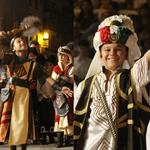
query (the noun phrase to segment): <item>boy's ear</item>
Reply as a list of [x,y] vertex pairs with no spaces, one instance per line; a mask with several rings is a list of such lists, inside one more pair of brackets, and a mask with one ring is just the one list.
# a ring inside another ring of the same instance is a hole
[[100,52],[100,58],[102,58],[102,54]]

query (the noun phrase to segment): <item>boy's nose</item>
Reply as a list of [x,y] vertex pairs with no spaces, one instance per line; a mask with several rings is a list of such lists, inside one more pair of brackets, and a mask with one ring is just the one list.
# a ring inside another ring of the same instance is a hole
[[115,50],[113,48],[110,50],[110,54],[113,55],[115,54]]

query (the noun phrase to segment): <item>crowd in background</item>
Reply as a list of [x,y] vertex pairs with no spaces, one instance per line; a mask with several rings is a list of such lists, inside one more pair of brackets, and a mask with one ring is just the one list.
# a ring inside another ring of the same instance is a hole
[[[57,143],[57,147],[69,146],[73,146],[73,141],[72,137],[73,133],[73,128],[72,124],[73,120],[73,79],[73,67],[72,62],[73,62],[71,54],[72,46],[69,44],[65,46],[60,46],[54,55],[54,53],[44,54],[40,53],[40,44],[36,41],[32,41],[28,42],[26,38],[20,34],[14,36],[11,40],[9,45],[10,49],[6,51],[1,49],[1,55],[0,59],[1,63],[0,68],[0,87],[1,91],[0,96],[2,94],[2,90],[7,88],[12,94],[10,98],[3,101],[1,96],[0,105],[0,143],[3,144],[9,143],[11,150],[16,150],[16,146],[21,145],[22,150],[26,150],[27,144],[44,144]],[[15,134],[19,133],[20,139],[14,137],[14,130],[11,130],[12,126],[16,126]],[[24,132],[20,132],[23,128]],[[22,91],[18,92],[20,88]],[[19,123],[22,126],[18,126]],[[30,132],[31,129],[34,132]],[[24,124],[27,125],[25,128]],[[62,99],[64,100],[62,103]]]

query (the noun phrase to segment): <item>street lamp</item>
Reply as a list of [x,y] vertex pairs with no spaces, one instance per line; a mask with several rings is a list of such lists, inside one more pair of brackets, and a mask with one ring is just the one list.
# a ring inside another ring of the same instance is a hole
[[40,53],[43,53],[45,50],[45,48],[49,48],[50,46],[50,39],[51,41],[52,32],[50,30],[46,29],[42,30],[44,31],[38,32],[36,36],[32,37],[32,39],[38,41],[38,42],[40,45]]
[[43,36],[43,46],[44,48],[48,48],[49,46],[49,32],[48,31],[44,31]]

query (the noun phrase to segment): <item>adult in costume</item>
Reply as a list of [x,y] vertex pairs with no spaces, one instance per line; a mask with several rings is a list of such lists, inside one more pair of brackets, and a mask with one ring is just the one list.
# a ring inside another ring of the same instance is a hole
[[34,140],[35,138],[34,120],[32,108],[32,100],[30,88],[30,87],[34,88],[31,85],[33,80],[35,80],[36,66],[36,62],[28,59],[28,47],[27,42],[25,38],[19,35],[17,35],[11,40],[11,44],[12,52],[9,56],[6,54],[1,55],[1,58],[4,64],[6,64],[7,68],[7,77],[8,81],[6,85],[6,87],[12,91],[12,96],[8,100],[4,102],[3,106],[2,115],[0,119],[0,142],[5,142],[8,138],[8,143],[10,146],[10,150],[16,150],[17,145],[21,145],[22,149],[22,150],[26,150],[26,148],[27,140],[30,139]]
[[74,138],[76,142],[75,149],[80,150],[103,150],[101,149],[110,150],[146,150],[146,142],[145,137],[147,126],[150,116],[150,106],[149,108],[150,98],[149,86],[150,78],[150,50],[141,58],[140,50],[137,44],[137,36],[134,29],[132,20],[128,16],[122,15],[115,15],[105,19],[99,26],[93,40],[93,44],[96,52],[88,72],[84,81],[80,83],[75,93],[75,99],[77,102],[75,109],[74,122]]
[[[63,135],[65,135],[65,145],[70,144],[69,142],[73,133],[73,125],[72,127],[73,119],[73,96],[71,95],[64,95],[63,92],[59,91],[64,87],[68,87],[71,90],[73,90],[73,71],[72,60],[71,51],[68,46],[61,46],[63,47],[59,47],[58,52],[58,65],[57,65],[53,68],[52,77],[55,81],[57,84],[57,88],[53,86],[55,88],[56,92],[56,97],[54,101],[55,113],[55,119],[54,132],[57,132],[58,134],[58,147],[64,146],[63,145]],[[69,106],[65,105],[66,109],[60,116],[60,113],[59,115],[60,109],[58,109],[62,106],[63,108],[64,103],[67,103],[68,105]],[[68,108],[68,111],[65,111],[67,110]]]

